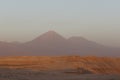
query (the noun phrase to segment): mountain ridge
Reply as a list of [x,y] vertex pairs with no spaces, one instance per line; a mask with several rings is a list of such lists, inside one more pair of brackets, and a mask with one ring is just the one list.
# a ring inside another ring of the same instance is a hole
[[[80,55],[84,56],[85,55],[106,56],[120,56],[120,49],[118,48],[113,48],[102,45],[92,41],[88,40],[83,37],[78,37],[74,36],[70,38],[69,39],[65,38],[56,32],[54,31],[49,31],[45,33],[32,40],[25,43],[21,43],[17,44],[13,43],[9,43],[6,45],[4,45],[0,44],[0,55],[13,55],[11,54],[18,55],[23,55],[21,56],[25,55],[27,56],[31,55],[35,56],[33,55]],[[12,47],[8,46],[8,44],[9,44],[14,47]],[[4,50],[3,46],[7,47]],[[3,43],[2,41],[1,43]],[[8,50],[10,51],[7,51]]]

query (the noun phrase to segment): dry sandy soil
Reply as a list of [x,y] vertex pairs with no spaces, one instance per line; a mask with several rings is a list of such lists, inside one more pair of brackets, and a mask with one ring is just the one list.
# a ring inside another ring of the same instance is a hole
[[5,69],[0,69],[0,80],[120,80],[120,75],[114,75],[110,74],[112,75],[98,74],[80,74],[74,73],[68,74],[70,73],[64,73],[64,71],[35,71],[20,69],[7,69],[3,68]]
[[22,56],[20,57],[0,57],[0,80],[120,80],[120,58],[116,58],[98,57],[89,57],[71,56],[53,57],[42,56],[40,57],[31,56],[31,57],[26,56]]

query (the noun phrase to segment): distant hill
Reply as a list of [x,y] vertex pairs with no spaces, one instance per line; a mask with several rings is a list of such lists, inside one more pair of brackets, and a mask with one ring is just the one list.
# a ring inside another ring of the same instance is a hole
[[54,31],[49,31],[43,34],[38,37],[37,38],[25,43],[12,43],[0,42],[0,53],[1,57],[3,55],[8,55],[6,56],[11,55],[11,56],[14,55],[29,56],[46,55],[53,55],[51,56],[56,55],[80,55],[84,56],[87,55],[104,56],[118,56],[116,57],[120,56],[120,48],[114,48],[102,45],[92,41],[90,41],[82,37],[74,37],[74,36],[68,39],[65,38]]

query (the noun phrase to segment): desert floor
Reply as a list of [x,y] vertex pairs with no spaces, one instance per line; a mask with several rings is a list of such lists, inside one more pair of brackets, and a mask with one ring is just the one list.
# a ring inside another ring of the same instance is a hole
[[35,70],[19,69],[15,69],[1,68],[0,71],[0,80],[120,80],[120,75],[114,75],[110,74],[112,75],[98,74],[87,74],[71,73],[65,73],[65,72],[64,70],[58,71],[40,71],[36,70],[35,72]]

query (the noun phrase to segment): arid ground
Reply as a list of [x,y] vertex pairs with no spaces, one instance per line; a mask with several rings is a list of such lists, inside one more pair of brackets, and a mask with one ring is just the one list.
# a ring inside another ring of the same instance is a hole
[[109,74],[111,75],[103,74],[80,74],[74,73],[68,74],[70,73],[64,73],[64,71],[34,71],[22,69],[0,69],[0,80],[120,80],[120,76],[119,75],[115,75]]
[[57,57],[39,56],[40,57],[32,56],[31,57],[25,56],[20,56],[22,57],[16,56],[18,57],[0,57],[0,80],[120,80],[120,58],[116,58],[98,57],[89,57],[71,56],[65,56]]

